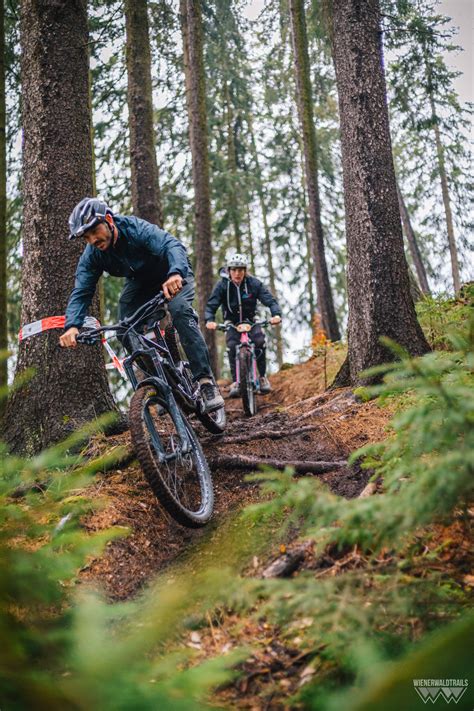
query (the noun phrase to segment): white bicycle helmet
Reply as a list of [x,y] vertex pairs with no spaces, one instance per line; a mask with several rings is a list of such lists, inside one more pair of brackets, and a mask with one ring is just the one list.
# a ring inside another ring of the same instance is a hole
[[247,268],[248,264],[248,261],[246,256],[240,253],[235,253],[228,259],[227,264],[227,269],[236,268]]

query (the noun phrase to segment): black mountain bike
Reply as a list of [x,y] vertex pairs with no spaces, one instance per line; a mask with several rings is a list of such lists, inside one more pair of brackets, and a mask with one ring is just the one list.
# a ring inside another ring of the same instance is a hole
[[[105,332],[114,332],[133,352],[122,362],[125,372],[134,390],[130,403],[129,418],[132,443],[145,477],[162,506],[181,524],[188,527],[201,527],[211,518],[214,503],[213,484],[208,464],[188,416],[195,415],[208,430],[215,434],[222,433],[225,427],[225,408],[206,413],[198,384],[194,383],[188,363],[181,358],[176,332],[171,323],[162,330],[159,323],[166,315],[166,299],[161,292],[131,315],[114,325],[81,331],[77,338],[78,343],[93,344],[99,342]],[[145,324],[153,324],[152,329],[145,334],[141,332]]]

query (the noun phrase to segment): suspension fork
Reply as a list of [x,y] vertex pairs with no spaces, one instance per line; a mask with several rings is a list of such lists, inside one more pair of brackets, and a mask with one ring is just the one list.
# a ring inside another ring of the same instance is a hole
[[[184,421],[182,414],[178,406],[171,387],[167,381],[165,372],[160,357],[151,349],[143,349],[134,353],[124,361],[124,368],[132,384],[134,390],[151,384],[156,390],[159,398],[167,409],[176,427],[180,442],[181,452],[185,454],[191,451],[192,445]],[[144,354],[148,355],[152,358],[156,375],[148,377],[138,383],[132,364],[139,356]]]

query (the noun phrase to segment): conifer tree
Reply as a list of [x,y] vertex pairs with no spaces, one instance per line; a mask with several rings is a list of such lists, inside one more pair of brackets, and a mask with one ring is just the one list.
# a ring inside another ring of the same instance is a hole
[[403,152],[403,162],[399,160],[398,171],[403,189],[403,179],[407,179],[411,193],[417,195],[423,226],[432,228],[434,245],[440,245],[439,235],[447,235],[439,248],[444,263],[444,253],[449,250],[452,280],[456,293],[461,285],[462,248],[467,246],[466,234],[472,226],[472,163],[466,138],[470,122],[469,109],[461,104],[453,83],[458,74],[447,66],[445,55],[458,49],[452,42],[453,31],[447,27],[448,18],[439,14],[432,1],[421,3],[410,0],[384,0],[388,16],[385,43],[395,57],[389,66],[391,93],[391,115],[396,126]]
[[316,139],[312,106],[312,95],[309,71],[309,61],[305,14],[303,0],[290,0],[289,5],[290,10],[292,43],[293,49],[297,99],[303,143],[305,166],[305,175],[308,197],[309,220],[312,244],[313,258],[315,268],[318,306],[321,313],[322,325],[329,339],[335,341],[341,339],[335,311],[325,256],[325,251],[322,225],[318,179],[318,165]]
[[[52,4],[46,0],[24,0],[21,9],[24,225],[23,230],[22,298],[22,325],[63,313],[73,284],[76,264],[84,245],[77,240],[69,242],[67,218],[74,205],[93,189],[90,113],[88,95],[88,32],[85,0],[72,3],[64,0]],[[5,439],[13,450],[36,451],[63,437],[65,433],[79,424],[115,407],[108,386],[101,348],[60,349],[57,330],[42,332],[20,343],[16,376],[31,368],[37,372],[27,385],[13,394],[8,402],[4,426]],[[92,312],[98,316],[97,298]]]
[[[198,288],[198,310],[201,323],[204,323],[204,311],[213,287],[212,246],[208,145],[206,107],[206,87],[203,61],[201,8],[199,1],[181,0],[180,9],[183,44],[183,53],[190,142],[192,156],[195,211],[195,239],[194,248],[196,264],[196,277]],[[215,333],[205,329],[205,335],[210,354],[213,371],[217,370],[217,355]]]
[[159,226],[163,226],[163,216],[160,195],[158,169],[156,157],[153,120],[153,108],[149,28],[147,12],[147,0],[126,0],[125,7],[127,37],[126,42],[128,85],[128,103],[129,111],[132,202],[135,215]]
[[417,320],[410,292],[408,272],[404,251],[390,136],[380,29],[380,10],[378,0],[337,0],[332,7],[332,40],[339,98],[348,261],[348,295],[349,301],[348,356],[335,381],[336,385],[361,383],[363,369],[391,360],[393,356],[380,342],[380,336],[387,336],[402,345],[413,355],[420,355],[430,350]]
[[[7,199],[6,190],[6,112],[5,105],[6,101],[5,90],[5,39],[4,4],[2,0],[0,7],[0,351],[6,351],[8,343],[7,307],[8,303],[7,292],[7,241],[6,218]],[[7,385],[7,363],[6,358],[0,361],[0,388]],[[4,404],[0,403],[0,412]]]
[[421,290],[426,295],[430,295],[430,290],[426,271],[419,248],[417,239],[411,222],[410,215],[397,181],[397,194],[403,230],[408,244],[409,250],[417,275]]

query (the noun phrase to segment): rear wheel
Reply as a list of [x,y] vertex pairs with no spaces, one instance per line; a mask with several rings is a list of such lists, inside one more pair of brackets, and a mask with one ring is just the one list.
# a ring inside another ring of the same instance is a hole
[[239,354],[240,387],[244,411],[247,416],[252,416],[256,414],[257,410],[257,400],[252,375],[252,356],[250,351],[247,347],[242,347]]
[[132,443],[143,472],[148,482],[161,504],[175,520],[187,527],[199,527],[207,523],[212,514],[214,499],[212,481],[208,465],[198,440],[191,426],[184,415],[182,416],[188,439],[188,451],[184,451],[174,420],[153,385],[137,389],[132,397],[129,414]]

